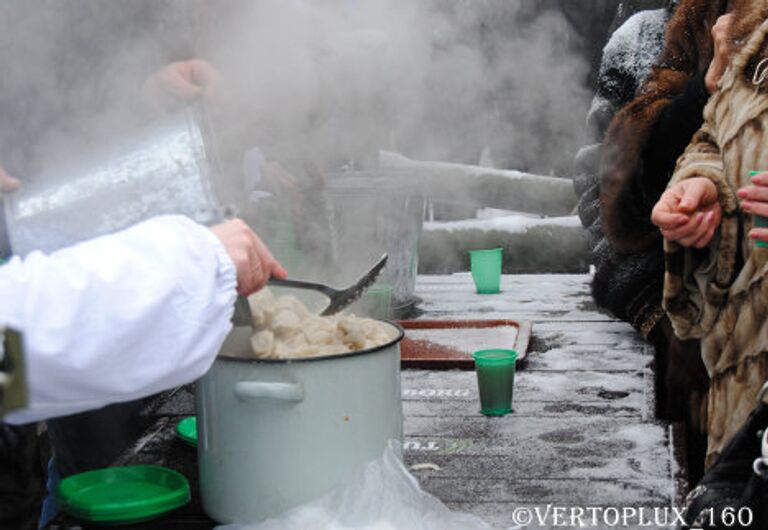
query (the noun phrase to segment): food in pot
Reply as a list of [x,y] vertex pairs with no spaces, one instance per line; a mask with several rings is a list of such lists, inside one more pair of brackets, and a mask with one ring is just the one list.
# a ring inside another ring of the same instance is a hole
[[292,296],[276,296],[268,289],[263,289],[249,298],[253,319],[254,333],[251,338],[251,344],[254,356],[261,358],[301,358],[340,354],[372,348],[385,344],[395,338],[395,331],[393,327],[372,319],[362,318],[349,314],[341,314],[324,317],[312,314],[301,301]]

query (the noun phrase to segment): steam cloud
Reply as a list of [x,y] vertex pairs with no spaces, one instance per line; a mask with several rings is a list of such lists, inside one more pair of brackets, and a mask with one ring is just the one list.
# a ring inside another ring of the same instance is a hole
[[135,112],[119,112],[138,93],[142,78],[168,61],[198,56],[210,59],[223,73],[224,80],[216,124],[224,146],[259,146],[271,159],[300,160],[323,170],[374,165],[378,149],[394,150],[415,158],[476,163],[485,148],[496,166],[542,173],[565,173],[574,152],[584,141],[584,116],[590,93],[584,85],[589,65],[575,50],[576,34],[560,12],[549,10],[532,16],[527,0],[184,0],[134,0],[130,2],[82,0],[6,0],[0,7],[3,26],[0,53],[5,68],[0,85],[0,108],[7,125],[0,134],[0,161],[9,171],[22,177],[34,175],[53,153],[70,151],[71,136],[87,136],[91,144],[119,134]]
[[532,18],[524,0],[439,1],[371,0],[327,2],[264,0],[242,3],[208,43],[211,57],[233,83],[234,97],[241,114],[249,116],[263,134],[262,143],[298,148],[322,166],[337,166],[362,157],[366,150],[382,148],[398,151],[415,158],[476,163],[487,146],[497,166],[546,173],[567,167],[575,149],[583,143],[584,114],[590,95],[584,84],[589,66],[574,50],[575,33],[559,11],[547,11]]
[[[0,19],[8,31],[0,32],[0,58],[7,67],[0,81],[0,108],[6,127],[0,128],[0,164],[32,186],[35,174],[51,174],[67,156],[87,166],[90,151],[120,136],[139,115],[142,80],[169,61],[200,57],[210,60],[222,74],[223,82],[208,103],[226,182],[221,191],[225,203],[232,203],[258,230],[267,229],[270,245],[278,247],[282,237],[273,216],[267,226],[256,217],[270,214],[266,203],[258,215],[243,200],[243,183],[249,179],[249,165],[261,158],[279,162],[312,200],[329,172],[376,168],[380,149],[395,151],[418,159],[476,163],[481,159],[496,166],[548,174],[567,174],[571,159],[585,137],[584,117],[591,93],[584,85],[589,64],[575,51],[576,33],[559,11],[532,12],[527,0],[111,0],[5,0],[0,6]],[[315,201],[307,199],[290,228],[303,250],[321,255],[333,246],[322,226],[328,212]],[[359,264],[369,264],[372,256],[359,256]]]

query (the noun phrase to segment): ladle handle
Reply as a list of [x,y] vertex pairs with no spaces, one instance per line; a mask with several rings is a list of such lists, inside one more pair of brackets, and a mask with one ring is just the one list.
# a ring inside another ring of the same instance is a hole
[[293,288],[315,290],[323,293],[330,297],[332,297],[337,291],[325,285],[317,283],[298,280],[273,278],[268,281],[268,285],[275,286]]

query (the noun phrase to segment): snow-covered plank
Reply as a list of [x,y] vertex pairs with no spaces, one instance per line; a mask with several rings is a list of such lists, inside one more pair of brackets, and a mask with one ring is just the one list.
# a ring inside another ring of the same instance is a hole
[[418,307],[426,312],[421,318],[485,319],[504,318],[531,320],[536,322],[557,321],[612,321],[612,317],[597,309],[591,298],[588,275],[502,275],[501,293],[493,295],[480,295],[475,293],[470,273],[457,273],[450,275],[420,275],[417,280],[416,293],[422,300]]
[[426,461],[435,463],[444,470],[440,476],[457,477],[509,478],[513,477],[621,479],[628,480],[671,479],[667,430],[665,425],[613,418],[587,418],[565,417],[561,419],[505,416],[504,420],[480,418],[408,418],[405,422],[406,455],[418,454]]
[[[550,371],[522,370],[516,376],[513,401],[557,402],[561,401],[578,402],[612,402],[623,405],[629,403],[635,405],[644,399],[645,384],[643,371],[615,372],[583,371],[568,371],[562,372]],[[406,370],[403,377],[403,399],[456,399],[467,400],[478,399],[476,376],[472,371],[416,371]]]
[[[598,417],[631,418],[639,420],[645,417],[646,411],[645,404],[638,401],[617,403],[610,401],[550,402],[515,400],[514,409],[514,415],[524,417],[547,417],[555,419],[566,417]],[[403,416],[410,417],[446,417],[450,416],[461,417],[476,416],[480,408],[478,398],[474,396],[463,400],[458,398],[448,399],[403,399]],[[457,401],[463,401],[467,404],[461,403],[457,404]]]
[[[664,505],[668,498],[669,483],[665,480],[629,481],[570,479],[477,479],[446,479],[438,477],[432,470],[414,471],[424,489],[442,498],[444,502],[466,505],[468,498],[486,503],[510,503],[509,516],[515,505],[531,505],[530,500],[536,498],[536,505],[551,503],[563,506],[621,506],[629,495],[636,500],[633,506]],[[508,518],[505,526],[510,524]]]

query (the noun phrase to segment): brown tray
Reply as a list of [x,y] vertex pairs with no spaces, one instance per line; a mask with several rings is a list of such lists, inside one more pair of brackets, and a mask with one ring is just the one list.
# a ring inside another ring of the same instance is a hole
[[406,320],[398,322],[405,329],[405,337],[401,343],[401,364],[403,368],[456,369],[474,370],[473,352],[481,349],[492,348],[514,349],[519,353],[518,361],[525,358],[531,334],[531,322],[511,320]]

